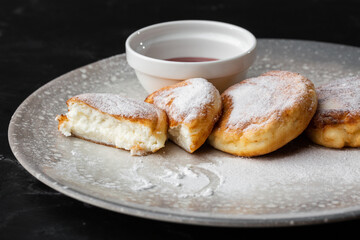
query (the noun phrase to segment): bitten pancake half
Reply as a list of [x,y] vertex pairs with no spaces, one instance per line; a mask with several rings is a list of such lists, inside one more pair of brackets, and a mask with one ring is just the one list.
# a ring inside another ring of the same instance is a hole
[[336,80],[321,86],[316,89],[319,101],[317,110],[306,132],[310,139],[314,142],[320,145],[333,148],[354,147],[360,147],[360,77],[350,77]]
[[145,101],[151,103],[164,110],[168,117],[169,123],[169,127],[168,131],[169,139],[187,151],[192,153],[200,147],[204,143],[211,132],[214,125],[221,115],[221,98],[218,90],[209,82],[202,78],[194,78],[186,80],[174,85],[162,88],[148,96]]
[[240,156],[255,156],[269,153],[283,146],[287,143],[295,138],[305,130],[314,114],[317,107],[317,98],[313,83],[311,81],[297,73],[285,71],[270,71],[258,77],[248,79],[236,84],[229,88],[222,94],[223,110],[223,115],[214,128],[213,132],[209,137],[209,143],[215,148],[228,153]]
[[150,104],[132,99],[122,97],[114,94],[86,93],[71,98],[67,101],[68,111],[66,114],[57,116],[58,123],[58,129],[66,136],[74,136],[97,143],[131,151],[131,155],[146,155],[144,154],[155,152],[164,146],[167,138],[167,120],[166,113],[162,110]]

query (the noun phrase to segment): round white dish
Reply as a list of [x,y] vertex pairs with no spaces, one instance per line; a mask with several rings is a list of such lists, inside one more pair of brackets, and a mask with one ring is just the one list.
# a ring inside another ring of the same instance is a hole
[[[241,27],[235,25],[222,22],[203,20],[182,20],[160,23],[149,26],[136,31],[128,37],[125,44],[126,48],[126,56],[128,64],[134,68],[137,77],[142,85],[149,94],[163,87],[177,83],[182,80],[199,77],[205,78],[216,86],[220,92],[224,91],[228,87],[244,79],[248,69],[253,63],[255,58],[256,38],[247,30]],[[165,60],[179,57],[212,58],[218,60],[212,61],[189,62],[173,61]]]
[[[148,95],[138,82],[133,71],[126,62],[125,55],[121,54],[80,68],[59,77],[40,88],[25,100],[15,112],[10,122],[8,135],[10,145],[14,154],[24,168],[41,181],[56,190],[81,201],[117,212],[148,218],[181,223],[218,226],[279,226],[300,225],[349,219],[360,216],[360,148],[337,150],[317,146],[301,136],[277,151],[261,157],[251,158],[242,158],[223,153],[205,145],[193,154],[189,154],[170,142],[160,152],[144,157],[131,157],[129,152],[100,145],[74,138],[66,138],[57,131],[56,115],[63,113],[67,110],[65,102],[69,97],[86,92],[103,92],[116,93],[134,98],[143,99]],[[305,75],[317,85],[330,81],[335,78],[360,75],[360,48],[309,41],[263,39],[258,41],[258,57],[248,74],[249,78],[274,69],[294,71]]]

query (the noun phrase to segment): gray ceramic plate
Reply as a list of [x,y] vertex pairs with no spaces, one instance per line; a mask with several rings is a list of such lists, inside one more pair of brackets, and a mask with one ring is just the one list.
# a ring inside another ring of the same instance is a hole
[[[347,219],[360,216],[360,149],[349,149],[337,150],[324,148],[310,143],[303,135],[277,151],[262,157],[250,158],[235,157],[204,146],[193,154],[188,154],[169,141],[163,150],[145,157],[131,157],[128,152],[61,135],[57,130],[56,115],[66,112],[66,101],[69,97],[86,92],[109,92],[144,100],[146,93],[137,81],[133,71],[126,63],[125,55],[121,54],[86,66],[68,73],[48,83],[29,96],[19,107],[13,116],[9,128],[9,141],[12,149],[19,162],[35,177],[54,189],[78,200],[117,212],[148,218],[175,222],[219,226],[280,226],[310,224]],[[268,70],[277,69],[294,71],[305,75],[317,85],[342,77],[346,77],[360,74],[360,48],[315,42],[288,40],[262,40],[258,41],[258,57],[248,76],[256,76]]]

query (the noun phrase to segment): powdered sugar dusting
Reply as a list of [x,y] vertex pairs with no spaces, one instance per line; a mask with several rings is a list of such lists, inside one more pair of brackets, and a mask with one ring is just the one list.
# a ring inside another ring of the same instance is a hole
[[[341,220],[358,215],[360,207],[360,165],[358,148],[331,149],[318,146],[310,142],[303,136],[294,140],[282,148],[265,156],[253,158],[241,158],[217,151],[206,145],[193,154],[187,153],[169,141],[167,146],[154,154],[139,158],[130,156],[128,152],[100,145],[74,138],[66,138],[59,134],[54,118],[58,113],[66,110],[64,103],[69,97],[86,92],[103,92],[114,93],[141,100],[147,96],[146,90],[142,89],[132,69],[127,65],[125,55],[120,55],[85,67],[87,78],[83,79],[81,75],[84,71],[75,70],[46,85],[25,101],[14,114],[9,129],[9,138],[12,149],[17,158],[33,175],[50,186],[82,201],[119,212],[152,218],[181,222],[213,224],[219,226],[284,226],[334,220]],[[259,40],[258,42],[258,59],[249,71],[248,76],[257,76],[272,69],[287,69],[294,72],[301,72],[319,86],[340,77],[360,75],[360,49],[324,43],[282,40]]]
[[131,118],[152,118],[152,119],[157,117],[157,109],[152,105],[148,103],[130,98],[126,98],[119,95],[114,94],[102,93],[84,93],[75,97],[93,107],[98,109],[103,112],[113,115],[118,115]]
[[196,118],[203,109],[209,104],[214,103],[214,94],[219,91],[210,83],[206,80],[202,78],[195,78],[184,81],[188,84],[160,92],[160,94],[154,97],[154,101],[155,105],[166,111],[169,117],[176,121],[183,121],[186,123],[191,121]]
[[306,88],[305,84],[300,82],[296,78],[292,79],[280,78],[276,76],[260,76],[260,77],[248,79],[230,89],[225,94],[231,97],[233,105],[232,111],[228,121],[228,126],[238,128],[250,128],[259,127],[279,117],[281,112],[293,106],[300,100],[305,93]]
[[319,104],[318,107],[319,111],[326,110],[336,110],[356,112],[360,112],[360,77],[350,77],[346,78],[341,78],[331,82],[331,83],[323,85],[317,88],[317,92],[319,100]]

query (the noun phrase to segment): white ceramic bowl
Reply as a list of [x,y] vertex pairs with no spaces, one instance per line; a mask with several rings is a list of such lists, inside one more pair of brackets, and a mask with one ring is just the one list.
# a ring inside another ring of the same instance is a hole
[[[251,66],[255,59],[256,38],[250,32],[243,28],[230,24],[221,22],[200,20],[184,20],[161,23],[149,26],[141,29],[130,35],[126,41],[126,55],[128,63],[134,69],[138,79],[144,88],[150,93],[162,87],[174,84],[182,80],[198,77],[205,78],[214,84],[220,92],[244,78],[249,67]],[[180,57],[212,58],[219,59],[214,61],[192,62],[185,62],[169,61],[165,59],[179,58]]]

